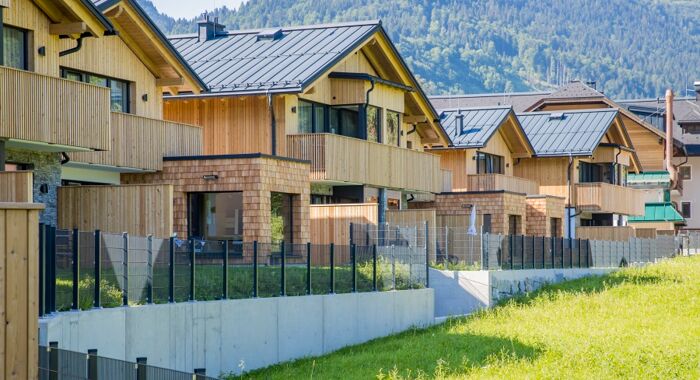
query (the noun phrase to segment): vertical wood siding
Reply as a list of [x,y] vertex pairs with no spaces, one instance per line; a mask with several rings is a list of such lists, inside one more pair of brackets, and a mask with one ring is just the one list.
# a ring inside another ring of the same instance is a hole
[[24,171],[20,172],[0,172],[0,202],[16,202],[31,203],[33,200],[33,176],[31,171]]
[[378,220],[378,207],[376,203],[370,203],[366,204],[345,204],[323,205],[310,205],[310,219],[311,223],[310,234],[312,244],[328,244],[333,243],[339,245],[348,245],[350,238],[349,231],[351,223],[360,224],[377,224]]
[[576,185],[575,192],[576,192],[577,206],[584,211],[595,211],[637,216],[644,215],[645,203],[643,199],[643,191],[605,183],[581,183]]

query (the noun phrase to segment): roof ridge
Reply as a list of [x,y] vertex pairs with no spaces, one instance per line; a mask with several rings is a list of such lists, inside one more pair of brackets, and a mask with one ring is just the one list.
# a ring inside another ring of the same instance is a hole
[[428,98],[431,99],[448,99],[471,98],[489,97],[506,96],[517,96],[540,95],[545,95],[552,94],[552,92],[546,91],[530,91],[528,92],[521,92],[499,93],[485,93],[467,94],[445,95],[429,95]]
[[[326,29],[359,26],[381,26],[382,22],[381,19],[372,19],[374,20],[354,21],[308,25],[288,26],[275,26],[260,28],[249,29],[227,30],[220,34],[217,34],[218,37],[222,37],[247,34],[255,34],[272,29],[281,29],[283,32],[288,31],[311,30],[318,29]],[[175,39],[194,38],[198,37],[198,33],[188,33],[168,36],[168,39]]]
[[469,111],[478,111],[482,110],[487,111],[485,110],[508,109],[512,111],[513,107],[509,105],[496,105],[492,106],[487,106],[465,107],[455,107],[435,109],[439,112],[448,112]]
[[521,117],[519,116],[542,115],[558,113],[569,114],[581,113],[604,112],[619,112],[619,108],[594,108],[590,109],[563,110],[540,111],[534,112],[525,112],[517,113],[516,116]]

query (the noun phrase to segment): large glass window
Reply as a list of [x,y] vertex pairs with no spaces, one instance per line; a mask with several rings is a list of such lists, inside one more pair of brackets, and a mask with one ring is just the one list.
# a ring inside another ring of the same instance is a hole
[[579,162],[579,182],[584,183],[603,182],[603,169],[601,165],[583,162]]
[[117,112],[130,113],[130,84],[126,81],[106,77],[94,74],[86,73],[80,71],[69,69],[61,69],[61,75],[63,78],[87,83],[110,88],[111,92],[111,110]]
[[692,206],[691,202],[681,202],[681,214],[683,218],[690,219],[692,218]]
[[326,105],[299,100],[298,111],[299,109],[299,133],[322,133],[327,131],[326,122],[326,115],[328,107]]
[[242,192],[224,192],[220,193],[189,193],[189,216],[188,221],[190,237],[207,240],[235,240],[240,241],[243,237],[243,197]]
[[504,174],[504,157],[481,152],[477,152],[476,156],[477,166],[477,174]]
[[15,28],[10,26],[4,25],[2,29],[2,37],[4,62],[1,63],[5,66],[23,70],[28,70],[28,33],[26,30]]
[[280,243],[282,242],[293,243],[293,225],[292,194],[276,193],[272,192],[271,195],[271,243]]
[[386,124],[386,130],[385,143],[390,145],[399,146],[400,124],[400,113],[392,111],[387,111]]
[[338,106],[330,108],[330,132],[333,133],[351,137],[362,138],[358,125],[359,123],[359,106],[355,105],[349,106]]
[[381,142],[381,130],[382,126],[381,119],[381,109],[377,107],[371,106],[366,107],[366,122],[367,140],[374,142]]

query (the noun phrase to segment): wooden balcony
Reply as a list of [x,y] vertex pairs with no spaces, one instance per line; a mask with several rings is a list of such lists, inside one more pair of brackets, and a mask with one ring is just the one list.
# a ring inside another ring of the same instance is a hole
[[71,155],[73,162],[114,167],[118,168],[153,171],[162,169],[162,159],[166,156],[185,156],[201,154],[202,144],[202,131],[199,127],[122,113],[112,112],[111,117],[111,128],[112,142],[110,150],[105,152],[82,152]]
[[45,145],[43,149],[58,151],[104,150],[110,149],[110,89],[97,86],[0,66],[0,138],[10,139],[8,144],[34,144]]
[[470,175],[466,176],[466,183],[456,184],[460,189],[454,191],[502,191],[502,190],[520,193],[524,193],[527,195],[534,195],[539,194],[539,186],[537,182],[524,178],[499,174],[479,174],[475,175]]
[[17,172],[0,172],[0,202],[8,202],[33,203],[33,173],[30,171],[21,171]]
[[294,158],[311,161],[311,180],[343,184],[365,185],[410,191],[438,193],[442,191],[443,180],[438,156],[418,151],[332,134],[300,134],[287,136],[287,154]]
[[576,193],[576,203],[580,211],[602,213],[610,213],[637,216],[644,215],[645,209],[645,204],[642,190],[605,183],[580,183],[575,185]]

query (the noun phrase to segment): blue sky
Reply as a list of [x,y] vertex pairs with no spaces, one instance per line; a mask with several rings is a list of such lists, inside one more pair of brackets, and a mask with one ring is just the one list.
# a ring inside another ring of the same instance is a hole
[[221,7],[226,6],[230,8],[236,8],[247,0],[151,0],[156,7],[160,12],[176,18],[192,18],[202,13],[207,10],[211,10],[217,7]]

